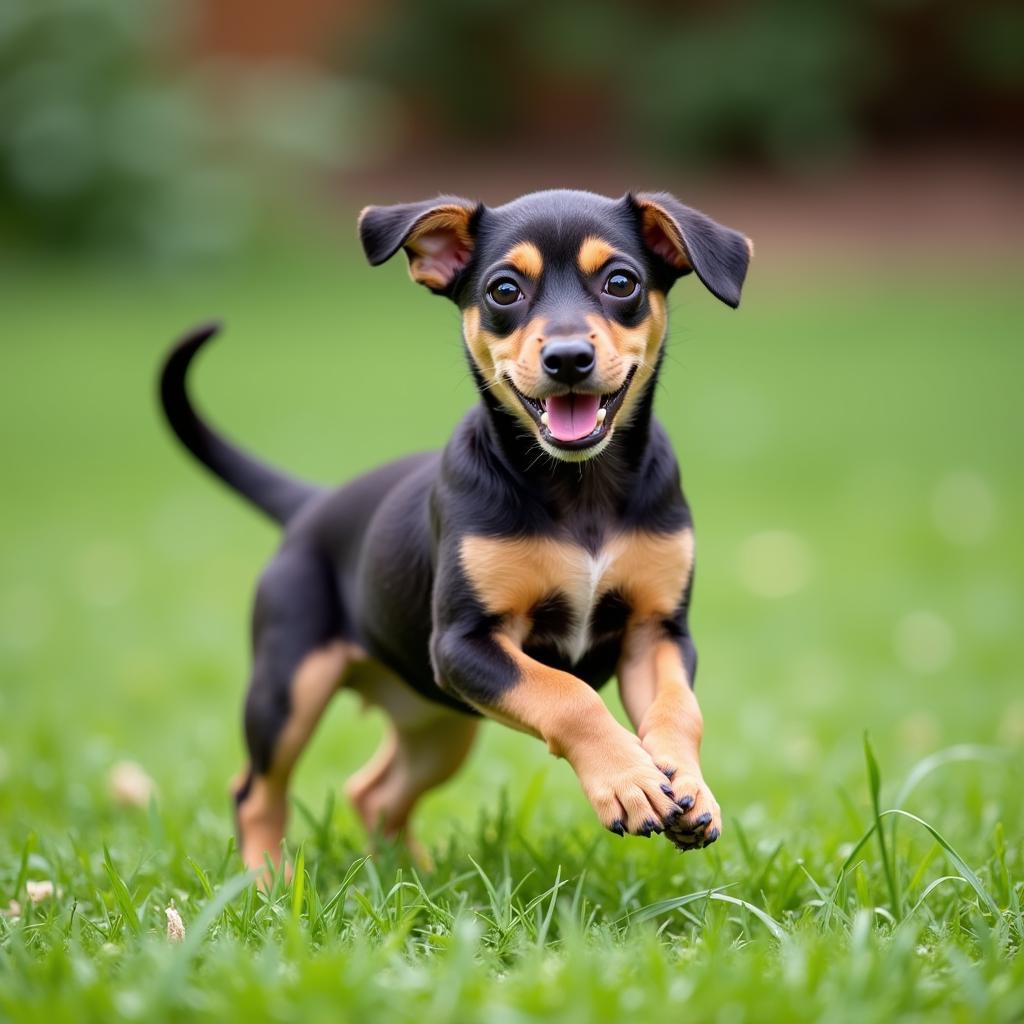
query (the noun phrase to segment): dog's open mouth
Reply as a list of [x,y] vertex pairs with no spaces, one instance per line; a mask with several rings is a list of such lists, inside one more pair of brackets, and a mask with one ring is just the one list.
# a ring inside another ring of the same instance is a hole
[[543,439],[556,447],[571,450],[585,449],[599,442],[609,431],[635,373],[636,367],[630,370],[621,386],[613,393],[602,395],[573,392],[541,399],[525,396],[509,379],[509,384],[527,411],[537,424]]

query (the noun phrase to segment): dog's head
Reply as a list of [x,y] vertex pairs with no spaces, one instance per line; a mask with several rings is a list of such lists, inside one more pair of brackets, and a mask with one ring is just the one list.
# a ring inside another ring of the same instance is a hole
[[720,300],[736,308],[752,250],[749,240],[663,193],[628,194],[618,201],[586,192],[555,190],[530,194],[496,209],[451,196],[413,204],[365,208],[359,219],[360,236],[370,264],[379,265],[404,247],[413,280],[455,301],[462,311],[464,337],[480,388],[523,425],[551,456],[572,462],[595,456],[607,446],[617,426],[626,423],[655,374],[667,328],[666,293],[678,277],[692,272]]

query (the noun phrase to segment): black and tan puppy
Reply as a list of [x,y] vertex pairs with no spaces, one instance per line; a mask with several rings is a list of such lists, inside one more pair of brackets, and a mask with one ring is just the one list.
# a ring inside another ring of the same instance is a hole
[[[460,306],[465,347],[481,397],[443,450],[392,462],[335,490],[320,490],[263,465],[219,438],[196,415],[184,390],[188,365],[215,328],[197,329],[171,351],[160,382],[164,409],[181,442],[207,467],[284,526],[284,541],[259,582],[254,608],[252,677],[244,714],[250,763],[235,792],[241,848],[248,866],[280,859],[289,775],[332,695],[345,686],[385,709],[391,724],[382,747],[345,787],[368,829],[401,834],[419,797],[454,774],[471,748],[482,715],[541,738],[552,753],[569,761],[603,826],[619,834],[663,832],[681,849],[706,846],[721,835],[720,811],[698,765],[703,721],[693,691],[696,653],[688,625],[694,546],[691,519],[670,442],[651,410],[667,327],[666,292],[690,271],[721,301],[736,307],[752,250],[747,239],[663,194],[633,194],[615,200],[584,192],[549,190],[494,208],[452,197],[363,210],[358,230],[370,264],[380,264],[404,248],[414,280]],[[614,674],[636,735],[615,721],[596,691]]]

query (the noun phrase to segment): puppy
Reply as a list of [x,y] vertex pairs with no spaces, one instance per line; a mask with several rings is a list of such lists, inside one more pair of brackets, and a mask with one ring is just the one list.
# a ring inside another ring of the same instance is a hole
[[[459,769],[484,717],[533,735],[570,763],[601,824],[618,835],[663,833],[681,850],[707,846],[721,835],[721,812],[700,771],[702,717],[693,690],[697,656],[688,623],[694,559],[692,520],[669,439],[651,411],[667,328],[666,294],[678,279],[691,273],[718,299],[736,308],[752,250],[749,240],[665,194],[636,193],[613,199],[574,190],[533,193],[496,208],[454,197],[363,210],[358,223],[368,262],[378,266],[404,248],[412,280],[455,302],[461,311],[463,343],[481,400],[458,424],[445,450],[401,458],[331,491],[298,481],[240,452],[208,427],[191,406],[184,384],[189,364],[217,327],[195,329],[170,352],[161,375],[162,406],[177,437],[200,462],[283,526],[284,540],[258,583],[253,618],[253,665],[244,717],[249,763],[234,791],[241,855],[250,868],[280,862],[290,773],[329,701],[344,686],[387,711],[390,726],[381,748],[345,786],[368,831],[404,836],[418,798]],[[596,691],[614,674],[635,733],[616,722]]]

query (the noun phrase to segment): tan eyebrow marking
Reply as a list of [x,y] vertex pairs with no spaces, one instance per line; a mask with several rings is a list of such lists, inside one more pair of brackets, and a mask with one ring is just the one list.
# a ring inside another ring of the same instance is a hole
[[522,274],[535,280],[540,278],[543,269],[543,258],[539,249],[533,242],[521,242],[515,246],[506,254],[505,261]]
[[596,272],[614,255],[616,250],[606,241],[598,237],[588,236],[581,245],[578,256],[578,264],[584,275],[590,275]]

